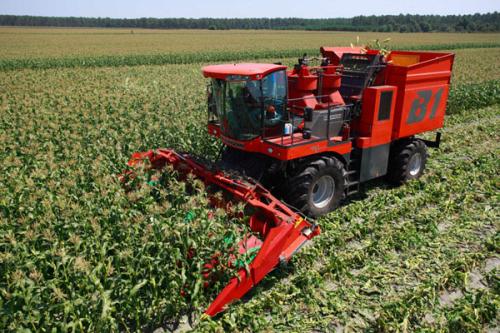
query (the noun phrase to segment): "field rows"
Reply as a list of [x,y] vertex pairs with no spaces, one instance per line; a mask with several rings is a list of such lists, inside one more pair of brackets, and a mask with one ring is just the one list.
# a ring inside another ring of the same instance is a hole
[[[219,211],[210,219],[202,186],[194,181],[195,196],[187,193],[184,185],[167,176],[161,186],[145,176],[143,189],[126,194],[116,179],[132,152],[161,147],[170,147],[210,157],[215,156],[220,145],[205,134],[205,82],[200,72],[201,64],[8,70],[0,73],[0,244],[0,331],[39,330],[110,331],[151,331],[159,327],[176,328],[180,320],[192,319],[197,331],[271,330],[286,331],[332,331],[342,328],[348,331],[417,331],[472,332],[498,327],[499,289],[499,214],[500,93],[499,48],[457,49],[450,100],[441,149],[431,151],[427,174],[420,180],[399,188],[391,188],[379,181],[364,186],[363,195],[318,221],[324,233],[296,256],[289,266],[276,271],[252,292],[252,297],[235,305],[216,320],[200,320],[199,315],[220,285],[207,290],[201,288],[200,268],[214,248],[228,253],[227,239],[238,239],[237,222]],[[2,50],[0,58],[32,56],[36,38],[56,43],[39,49],[58,61],[64,61],[54,48],[68,42],[70,53],[82,51],[68,41],[67,31],[80,42],[84,39],[101,43],[123,36],[124,49],[102,54],[125,54],[131,37],[118,30],[103,34],[101,30],[58,29],[14,30],[28,47],[16,54],[10,46]],[[448,43],[498,43],[486,34],[462,35],[460,42],[451,34]],[[168,38],[169,32],[136,31],[146,38]],[[265,49],[264,44],[257,44],[259,60],[276,61]],[[417,45],[436,42],[440,34],[427,34]],[[297,54],[285,53],[285,63],[292,66]],[[0,29],[0,42],[14,32]],[[250,32],[233,32],[235,40]],[[285,41],[296,33],[283,32]],[[131,54],[142,47],[129,47]],[[318,33],[320,40],[329,34]]]
[[319,46],[348,46],[356,41],[359,35],[361,45],[377,38],[381,40],[391,37],[391,44],[403,47],[411,47],[417,45],[466,44],[500,44],[500,34],[488,33],[463,34],[457,33],[410,33],[406,34],[394,33],[319,32],[293,31],[243,31],[239,30],[223,31],[185,30],[110,29],[18,28],[0,27],[0,59],[57,58],[73,57],[118,56],[175,54],[226,53],[238,54],[241,52],[245,54],[264,52],[290,50],[319,50]]
[[456,54],[453,69],[452,84],[459,84],[479,82],[500,79],[500,70],[498,64],[498,59],[500,59],[500,48],[486,49],[477,48],[479,49],[451,50]]
[[[38,58],[34,57],[9,59],[0,59],[0,71],[24,69],[40,69],[82,67],[106,67],[127,66],[150,65],[179,64],[208,63],[253,60],[273,57],[279,59],[293,57],[304,54],[315,55],[319,55],[319,46],[309,49],[274,49],[229,51],[192,52],[132,55],[122,55],[82,56],[55,58]],[[455,44],[428,44],[420,45],[416,44],[407,46],[396,45],[392,45],[392,48],[406,50],[422,50],[433,51],[457,49],[500,48],[500,43],[457,43]]]
[[[205,91],[205,80],[201,74],[202,64],[181,65],[145,66],[110,68],[65,69],[49,69],[38,72],[26,71],[9,71],[0,75],[0,91],[4,96],[24,90],[26,85],[32,85],[31,94],[35,94],[40,98],[47,98],[46,93],[49,91],[79,103],[75,108],[79,108],[83,104],[89,103],[93,105],[98,100],[98,106],[108,100],[111,104],[118,99],[123,100],[123,107],[128,105],[128,99],[138,98],[138,103],[148,100],[143,106],[146,110],[153,104],[163,112],[180,109],[201,111],[204,107]],[[500,55],[500,47],[489,49],[475,49],[451,50],[456,54],[453,72],[452,84],[458,86],[486,81],[495,81],[500,79],[500,70],[497,64],[497,60]],[[288,66],[294,66],[297,57],[283,59],[279,58],[256,59],[256,61],[267,62],[281,61]],[[473,100],[466,95],[473,94],[473,90],[461,89],[466,93],[456,103],[459,107],[464,99]],[[44,85],[36,81],[45,76],[50,85]],[[491,90],[498,99],[498,94],[493,89],[498,85],[492,84]],[[74,85],[67,85],[67,81],[74,81]],[[175,124],[176,119],[172,117],[171,121]],[[191,92],[186,96],[187,91]]]

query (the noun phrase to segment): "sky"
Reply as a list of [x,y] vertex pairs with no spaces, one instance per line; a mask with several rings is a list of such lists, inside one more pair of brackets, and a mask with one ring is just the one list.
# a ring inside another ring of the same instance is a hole
[[359,15],[406,14],[468,14],[500,11],[500,0],[358,0],[354,1],[320,0],[311,1],[297,0],[152,0],[0,0],[0,14],[46,16],[72,16],[95,17],[130,18],[145,17],[188,17],[192,18],[207,17],[291,17],[314,18],[352,17]]

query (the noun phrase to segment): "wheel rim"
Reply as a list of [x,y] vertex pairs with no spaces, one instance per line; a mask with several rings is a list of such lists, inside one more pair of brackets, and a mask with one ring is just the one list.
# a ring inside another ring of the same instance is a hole
[[335,191],[335,182],[333,178],[329,175],[325,175],[318,179],[313,186],[312,194],[313,204],[316,208],[323,208],[327,206],[331,201],[334,195]]
[[409,162],[409,172],[411,176],[415,176],[418,175],[421,169],[422,159],[422,157],[420,153],[415,153],[411,158]]

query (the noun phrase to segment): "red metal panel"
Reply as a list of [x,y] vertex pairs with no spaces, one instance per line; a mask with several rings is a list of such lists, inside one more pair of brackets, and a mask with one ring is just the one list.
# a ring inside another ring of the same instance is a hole
[[212,65],[203,67],[202,71],[204,76],[212,78],[225,79],[229,75],[233,75],[248,76],[251,80],[260,79],[270,73],[275,71],[288,69],[286,66],[272,64],[254,63],[242,63],[238,64]]
[[[356,129],[360,136],[356,141],[357,146],[361,148],[366,148],[383,144],[389,143],[391,140],[394,115],[397,93],[397,88],[394,86],[378,86],[366,88],[363,93],[362,110],[360,118],[356,123]],[[390,108],[389,119],[378,120],[379,117],[381,97],[383,92],[392,92],[392,96]]]
[[343,54],[346,53],[354,53],[358,54],[362,52],[362,48],[360,47],[322,47],[321,46],[320,51],[323,57],[328,58],[331,64],[333,65],[337,65],[339,64]]
[[240,141],[224,136],[220,131],[220,127],[214,124],[208,124],[208,131],[210,135],[218,137],[227,145],[234,148],[249,152],[261,153],[279,160],[285,161],[322,153],[329,152],[343,155],[351,152],[352,148],[352,141],[342,141],[342,137],[332,137],[329,141],[325,139],[320,140],[314,137],[310,139],[303,139],[302,133],[294,133],[294,139],[292,144],[291,137],[284,137],[282,142],[281,137],[265,140],[258,138],[247,141]]
[[358,119],[356,123],[356,129],[358,130],[359,136],[366,137],[371,137],[372,133],[372,128],[375,116],[377,109],[376,107],[377,103],[377,90],[373,88],[368,88],[363,91],[362,110],[359,121]]
[[449,88],[449,84],[441,84],[430,87],[428,85],[406,90],[404,98],[399,104],[401,107],[398,117],[393,129],[393,140],[437,129],[443,126],[446,107],[446,103],[448,96]]
[[[249,152],[254,152],[263,154],[283,161],[287,160],[291,160],[312,155],[328,152],[333,152],[341,155],[349,153],[352,149],[352,145],[350,141],[344,141],[338,142],[333,140],[329,142],[325,139],[321,140],[315,140],[313,136],[311,139],[303,139],[301,133],[295,133],[296,138],[293,143],[284,141],[283,146],[281,143],[281,138],[271,139],[269,141],[265,141],[260,138],[248,141],[240,141],[229,138],[221,134],[219,136],[224,143],[229,146]],[[333,145],[330,143],[336,143]]]
[[443,124],[454,57],[453,53],[416,52],[394,51],[388,58],[389,64],[385,71],[385,83],[398,87],[398,93],[392,137],[393,140],[441,128]]

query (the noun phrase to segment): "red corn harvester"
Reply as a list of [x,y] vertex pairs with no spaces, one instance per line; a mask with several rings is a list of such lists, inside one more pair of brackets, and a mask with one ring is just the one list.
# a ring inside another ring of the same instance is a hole
[[[259,64],[255,63],[216,65],[203,67],[203,75],[210,80],[208,87],[208,133],[220,139],[224,145],[218,160],[208,166],[188,154],[181,154],[169,149],[160,149],[143,153],[135,153],[129,163],[132,167],[144,159],[149,159],[152,168],[160,169],[169,164],[183,176],[194,175],[208,185],[217,187],[229,194],[233,201],[245,203],[251,212],[249,222],[251,230],[260,237],[250,239],[251,245],[242,247],[258,252],[246,269],[240,269],[205,312],[212,317],[233,301],[239,299],[282,262],[286,262],[308,241],[320,234],[320,229],[312,220],[337,208],[343,199],[358,192],[361,183],[384,176],[393,183],[401,184],[421,176],[425,168],[427,157],[427,147],[439,148],[441,136],[438,131],[434,141],[417,138],[418,134],[439,129],[443,124],[454,57],[452,53],[394,51],[387,54],[359,48],[321,47],[321,58],[308,59],[305,54],[291,70],[280,64]],[[310,66],[312,60],[319,60],[319,66]]]

